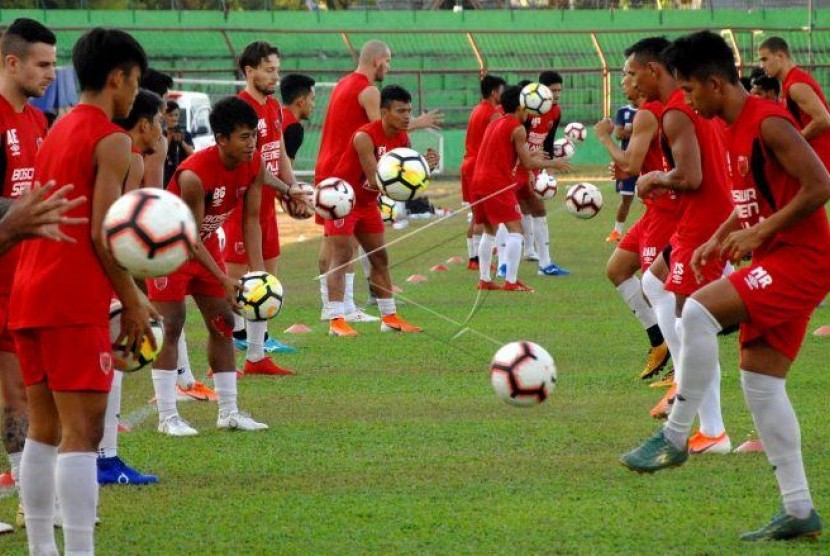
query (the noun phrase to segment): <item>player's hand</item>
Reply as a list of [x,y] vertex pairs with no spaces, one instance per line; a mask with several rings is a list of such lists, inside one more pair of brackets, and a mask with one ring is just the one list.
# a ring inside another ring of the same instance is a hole
[[237,305],[237,300],[238,296],[241,292],[240,282],[226,275],[224,275],[220,280],[222,286],[225,291],[225,296],[227,301],[233,310],[236,311]]
[[432,109],[434,110],[427,111],[412,120],[410,127],[411,130],[420,129],[440,129],[443,123],[444,117],[443,113],[438,109]]
[[644,199],[651,199],[656,197],[665,193],[659,181],[663,174],[663,171],[653,171],[642,175],[637,180],[636,185],[638,196]]
[[595,124],[594,130],[597,137],[601,139],[609,138],[614,129],[614,122],[609,118],[604,118]]
[[558,172],[566,173],[572,170],[573,166],[569,159],[565,158],[556,158],[551,161],[550,168]]
[[424,157],[430,169],[433,170],[439,166],[440,162],[440,156],[438,152],[431,148],[428,148],[425,153]]
[[135,356],[139,356],[142,344],[146,336],[149,340],[154,351],[158,348],[151,326],[151,320],[161,320],[160,315],[142,293],[138,291],[136,298],[133,302],[122,302],[121,327],[121,332],[116,341],[116,345],[123,345],[125,351],[131,353]]
[[630,176],[621,170],[621,169],[615,162],[611,162],[608,167],[609,175],[612,180],[624,180],[628,179],[633,176]]
[[702,270],[712,259],[720,257],[721,243],[714,237],[702,244],[693,252],[690,263],[695,278],[698,283],[704,283],[704,278]]
[[722,243],[720,253],[721,257],[732,262],[735,264],[744,257],[750,254],[761,245],[762,245],[766,238],[759,233],[757,225],[752,227],[734,231],[728,234]]
[[288,195],[292,200],[305,205],[311,206],[311,197],[306,189],[299,182],[295,182],[289,186]]
[[50,181],[42,187],[36,181],[33,188],[25,193],[17,200],[13,202],[6,214],[0,222],[0,229],[13,241],[19,241],[27,238],[40,237],[74,243],[75,239],[63,233],[60,229],[59,225],[75,225],[87,223],[88,219],[84,217],[73,218],[64,216],[66,212],[70,211],[86,202],[86,197],[82,196],[69,200],[65,198],[73,189],[74,185],[65,185],[57,190],[50,197],[44,198],[55,186],[55,181]]

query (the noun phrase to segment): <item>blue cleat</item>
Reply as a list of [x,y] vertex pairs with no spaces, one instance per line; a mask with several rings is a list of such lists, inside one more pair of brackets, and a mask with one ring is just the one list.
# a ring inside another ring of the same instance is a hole
[[247,345],[248,347],[247,339],[245,339],[233,338],[233,343],[236,350],[241,351],[247,351]]
[[265,340],[264,345],[264,351],[267,353],[293,353],[297,351],[296,347],[285,344],[273,338],[270,337]]
[[543,268],[540,267],[537,274],[541,276],[565,276],[571,273],[569,270],[559,267],[553,263]]
[[507,264],[503,264],[498,267],[498,268],[496,276],[498,278],[502,278],[502,279],[506,278]]
[[813,509],[807,518],[801,519],[788,515],[782,508],[772,519],[768,524],[757,530],[740,535],[741,540],[750,542],[807,539],[814,539],[821,535],[823,527],[819,514]]
[[97,458],[97,478],[99,485],[117,484],[120,485],[145,485],[158,483],[159,479],[156,475],[148,474],[143,474],[125,464],[118,456],[107,458]]

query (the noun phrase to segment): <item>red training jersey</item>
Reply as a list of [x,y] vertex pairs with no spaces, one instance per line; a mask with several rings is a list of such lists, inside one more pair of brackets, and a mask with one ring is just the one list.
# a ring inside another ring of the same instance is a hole
[[[790,122],[797,128],[798,124],[782,107],[759,98],[749,96],[739,116],[727,131],[727,171],[731,182],[732,198],[741,226],[745,228],[753,226],[787,205],[801,188],[798,180],[786,173],[774,157],[768,153],[761,138],[761,124],[768,118],[781,118]],[[761,257],[770,250],[783,245],[808,247],[810,251],[826,260],[830,260],[830,228],[825,209],[821,207],[792,226],[778,232],[753,251],[753,257]]]
[[284,106],[281,109],[281,128],[283,131],[293,124],[298,124],[299,121],[291,110]]
[[[17,112],[4,96],[0,95],[0,174],[2,178],[2,197],[16,199],[32,187],[36,154],[46,135],[47,123],[45,116],[36,108],[26,102],[22,112]],[[12,285],[21,247],[17,245],[0,257],[0,295],[9,295]]]
[[[790,88],[797,83],[803,83],[810,87],[817,95],[826,109],[830,110],[824,94],[820,86],[812,76],[798,67],[794,67],[787,74],[782,85],[782,96],[787,108],[803,130],[812,120],[810,116],[800,110],[796,102],[790,98]],[[826,130],[808,141],[827,169],[830,170],[830,130]]]
[[370,122],[365,110],[359,100],[360,93],[371,85],[369,78],[362,73],[354,72],[339,80],[332,91],[322,129],[320,145],[315,170],[314,181],[315,185],[324,179],[334,176],[334,171],[345,152],[351,149],[350,141],[357,130]]
[[492,104],[485,100],[483,100],[474,107],[470,115],[468,122],[465,139],[465,150],[464,159],[470,158],[474,159],[476,158],[486,129],[494,114],[499,114],[503,113],[501,106]]
[[[10,324],[13,329],[82,325],[106,326],[109,319],[109,307],[113,289],[94,247],[89,223],[63,227],[62,232],[74,239],[75,243],[54,241],[47,239],[33,239],[23,243],[11,293]],[[85,196],[87,201],[66,214],[71,217],[84,217],[91,221],[96,175],[95,150],[100,140],[112,134],[126,132],[111,121],[102,109],[88,104],[79,104],[58,121],[47,136],[37,154],[33,179],[43,184],[53,180],[59,185],[73,184],[74,188],[68,195],[69,199]]]
[[[527,144],[530,151],[539,151],[543,149],[545,140],[550,132],[555,133],[559,125],[561,118],[561,107],[556,103],[548,112],[542,115],[533,115],[529,120],[529,127],[527,137]],[[517,183],[524,184],[528,182],[529,176],[529,171],[520,164],[516,166],[515,175],[515,179]]]
[[[656,117],[658,124],[658,132],[653,137],[646,154],[641,167],[641,174],[645,174],[653,171],[668,171],[669,167],[661,146],[659,128],[664,108],[662,102],[654,100],[645,102],[638,110],[650,112]],[[672,191],[666,193],[653,198],[644,200],[645,204],[650,207],[664,212],[677,213],[679,207],[678,196],[676,192]]]
[[481,145],[473,179],[472,191],[476,194],[485,195],[492,193],[508,186],[513,183],[513,170],[516,164],[517,154],[512,138],[513,131],[523,124],[512,114],[507,114],[490,123],[485,132]]
[[[354,188],[356,205],[375,206],[380,192],[374,189],[369,189],[367,180],[357,152],[354,147],[352,139],[339,161],[332,174],[348,183]],[[406,131],[401,131],[389,136],[383,129],[382,120],[378,120],[360,127],[352,136],[360,132],[366,133],[370,138],[374,146],[375,159],[378,160],[385,154],[393,149],[401,147],[410,147],[410,140]]]

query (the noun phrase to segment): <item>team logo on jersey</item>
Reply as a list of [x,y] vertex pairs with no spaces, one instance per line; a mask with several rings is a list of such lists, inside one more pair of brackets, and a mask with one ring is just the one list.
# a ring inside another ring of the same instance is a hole
[[749,173],[749,161],[747,157],[739,154],[737,161],[738,171],[741,176],[744,177]]
[[19,140],[17,136],[17,131],[14,127],[6,131],[6,140],[10,154],[13,156],[20,156],[20,145]]
[[376,149],[376,158],[379,159],[385,155],[387,151],[387,150],[386,146],[378,146]]
[[106,375],[110,374],[113,369],[113,360],[111,352],[99,352],[99,364],[102,372]]
[[236,254],[241,255],[245,254],[245,249],[244,242],[242,241],[236,241],[234,244],[234,250]]
[[224,198],[226,194],[226,186],[221,186],[214,189],[212,199],[212,207],[219,207],[222,205]]
[[333,224],[336,228],[340,229],[344,227],[345,223],[345,219],[341,218],[342,219],[337,219],[333,220]]
[[166,277],[162,277],[160,278],[156,278],[153,280],[155,288],[159,290],[165,290],[168,285],[168,278]]
[[773,279],[763,267],[759,266],[750,270],[744,279],[748,287],[752,290],[765,289],[773,283]]
[[685,272],[685,268],[683,263],[679,262],[675,262],[672,269],[671,278],[671,283],[678,285],[682,284]]
[[533,117],[531,120],[531,127],[538,127],[541,123],[541,117]]
[[260,136],[265,137],[267,134],[267,124],[264,118],[260,118],[258,121],[257,125],[257,129]]

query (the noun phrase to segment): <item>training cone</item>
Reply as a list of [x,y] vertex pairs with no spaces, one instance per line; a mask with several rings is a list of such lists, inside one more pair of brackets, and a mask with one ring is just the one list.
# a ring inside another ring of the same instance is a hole
[[419,283],[427,281],[427,278],[422,275],[414,274],[412,275],[406,279],[406,282],[411,283]]
[[448,267],[442,264],[439,264],[434,266],[429,269],[433,272],[440,272],[449,271]]
[[816,329],[813,333],[816,336],[830,336],[830,325],[823,325]]
[[446,262],[449,264],[462,264],[464,261],[462,257],[456,256],[454,256],[449,258]]
[[395,285],[393,285],[392,288],[392,292],[396,294],[403,293],[404,290],[401,288]]
[[733,450],[734,453],[762,453],[765,451],[762,442],[758,439],[749,439]]
[[296,323],[287,328],[284,332],[290,334],[303,334],[311,332],[311,328],[301,323]]
[[118,424],[117,432],[120,433],[126,433],[131,432],[131,428],[126,425],[121,423]]

